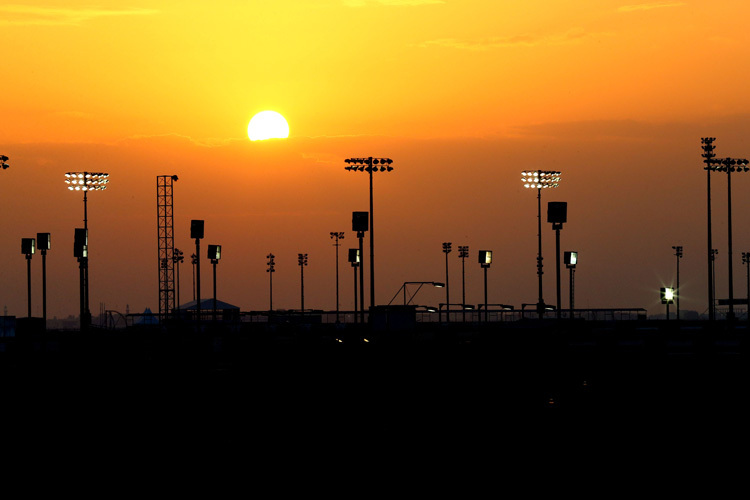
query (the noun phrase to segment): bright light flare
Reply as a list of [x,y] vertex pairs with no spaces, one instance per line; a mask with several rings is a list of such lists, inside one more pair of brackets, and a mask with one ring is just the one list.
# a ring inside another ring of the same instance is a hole
[[279,139],[288,138],[289,134],[289,127],[285,118],[280,114],[274,111],[263,111],[256,114],[250,121],[247,131],[249,139],[252,141],[272,139],[278,138]]

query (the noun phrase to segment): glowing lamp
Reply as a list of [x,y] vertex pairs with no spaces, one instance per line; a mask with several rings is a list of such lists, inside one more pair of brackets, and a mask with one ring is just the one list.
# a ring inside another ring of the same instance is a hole
[[221,245],[208,245],[207,255],[210,260],[219,260],[221,257]]
[[570,268],[574,268],[576,266],[577,262],[577,256],[578,252],[574,251],[567,251],[565,252],[564,253],[564,262],[566,266]]
[[483,265],[481,266],[484,267],[489,267],[492,261],[492,251],[479,251],[478,258],[478,262]]
[[350,248],[348,252],[348,262],[352,264],[352,265],[356,265],[360,263],[361,259],[360,250],[356,248]]
[[661,287],[660,290],[661,302],[664,304],[671,304],[674,302],[675,294],[674,289],[670,287]]

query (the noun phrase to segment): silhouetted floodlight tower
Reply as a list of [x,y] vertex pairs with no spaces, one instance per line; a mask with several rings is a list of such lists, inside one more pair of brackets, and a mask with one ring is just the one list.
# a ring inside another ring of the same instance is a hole
[[674,301],[674,289],[670,287],[661,287],[660,290],[661,302],[666,305],[666,319],[669,320],[669,304],[672,304]]
[[350,248],[348,251],[348,261],[351,265],[353,269],[354,279],[354,320],[356,324],[358,321],[357,288],[357,272],[360,267],[361,253],[361,249],[357,248]]
[[541,193],[543,189],[558,188],[561,177],[561,172],[557,171],[550,171],[538,170],[536,171],[522,171],[522,181],[525,188],[537,190],[538,212],[538,248],[537,263],[538,285],[538,296],[537,311],[540,318],[544,316],[545,306],[543,296],[543,284],[542,277],[543,273],[542,252],[541,213]]
[[469,246],[458,246],[459,252],[458,256],[462,262],[462,321],[465,322],[466,309],[465,307],[466,303],[465,296],[465,260],[469,255]]
[[703,151],[702,155],[705,165],[704,169],[707,173],[707,236],[708,284],[708,302],[709,320],[713,321],[715,319],[714,258],[712,242],[711,192],[710,175],[713,170],[713,163],[715,156],[713,142],[717,139],[712,137],[703,137],[701,141]]
[[370,242],[370,306],[374,307],[375,303],[374,288],[374,229],[373,202],[373,173],[378,171],[383,172],[390,172],[393,170],[391,158],[378,158],[368,157],[366,158],[350,158],[345,160],[346,165],[345,170],[354,172],[356,171],[360,172],[364,171],[368,173],[369,179],[369,220]]
[[275,257],[271,252],[267,256],[268,261],[267,262],[267,266],[266,272],[269,273],[269,312],[274,310],[273,309],[273,274],[275,271]]
[[683,246],[672,246],[672,249],[675,250],[676,264],[676,286],[675,290],[676,302],[676,316],[679,321],[680,317],[680,261],[683,256]]
[[573,319],[574,309],[574,294],[575,290],[574,283],[574,276],[578,258],[578,251],[565,251],[564,254],[564,262],[568,270],[569,268],[569,300],[570,318]]
[[194,239],[196,248],[195,257],[196,292],[196,321],[200,322],[201,312],[201,286],[200,263],[200,241],[204,236],[204,220],[191,220],[191,239]]
[[216,320],[217,304],[217,265],[221,257],[221,245],[213,245],[209,244],[207,250],[207,256],[211,263],[213,268],[213,317],[214,321]]
[[22,238],[22,243],[21,248],[27,262],[27,300],[28,310],[27,317],[31,318],[32,314],[31,297],[31,260],[36,248],[34,238]]
[[298,265],[300,266],[301,276],[301,282],[300,280],[301,288],[301,311],[303,315],[305,310],[304,303],[304,267],[308,265],[308,253],[298,253]]
[[176,295],[175,301],[176,303],[176,309],[179,310],[180,308],[180,273],[179,271],[180,265],[184,260],[184,254],[180,249],[174,248],[173,250],[172,261],[175,267],[175,271],[176,285],[175,289]]
[[9,166],[6,162],[9,160],[8,156],[4,155],[0,155],[0,167],[4,170],[8,168],[9,168]]
[[560,231],[567,220],[567,202],[548,202],[548,206],[547,219],[548,223],[552,223],[552,227],[556,234],[556,256],[555,260],[556,266],[556,315],[559,320],[561,317],[561,291],[560,238]]
[[488,304],[487,281],[487,271],[491,265],[492,259],[492,251],[488,250],[479,251],[478,256],[478,260],[484,272],[484,308],[485,322],[489,321],[488,320]]
[[334,239],[335,255],[336,260],[335,261],[336,290],[336,322],[339,322],[339,259],[338,249],[340,245],[339,240],[344,238],[345,234],[344,232],[330,232],[331,239]]
[[46,306],[47,302],[46,298],[47,294],[46,279],[46,257],[47,251],[51,249],[51,237],[50,233],[37,233],[36,246],[42,256],[42,315],[46,329]]
[[364,275],[363,252],[363,242],[364,234],[369,228],[368,212],[359,211],[352,214],[352,231],[356,232],[359,243],[359,282],[360,318],[361,322],[364,323]]
[[73,191],[83,192],[84,216],[84,228],[86,231],[86,256],[80,258],[79,263],[83,277],[84,286],[83,290],[86,321],[84,326],[88,326],[88,321],[90,320],[89,297],[89,285],[90,281],[89,272],[87,232],[88,228],[87,207],[87,196],[88,192],[105,190],[109,182],[109,174],[101,172],[69,172],[64,174],[66,183],[68,190]]
[[448,260],[448,255],[452,250],[451,245],[452,247],[452,242],[443,242],[442,245],[442,250],[445,255],[445,274],[446,278],[445,282],[446,296],[446,322],[450,322],[450,311],[449,288],[449,283]]
[[723,158],[719,159],[715,158],[707,162],[707,165],[710,169],[727,173],[727,216],[728,222],[727,226],[728,240],[728,300],[729,310],[726,318],[731,321],[734,320],[734,306],[733,302],[734,298],[733,288],[732,251],[732,213],[731,190],[731,173],[736,171],[739,172],[749,172],[748,160],[744,159],[730,158]]
[[88,306],[86,296],[86,282],[87,278],[86,271],[86,266],[88,255],[87,229],[83,228],[75,228],[74,237],[74,257],[76,257],[79,263],[79,278],[80,284],[79,288],[80,302],[80,328],[82,332],[88,328],[89,321]]

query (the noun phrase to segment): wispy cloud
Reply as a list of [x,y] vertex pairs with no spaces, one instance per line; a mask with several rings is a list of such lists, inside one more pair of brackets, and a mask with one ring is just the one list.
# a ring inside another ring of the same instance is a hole
[[368,4],[377,4],[393,6],[415,6],[437,4],[444,4],[445,0],[342,0],[345,6],[354,7],[362,7]]
[[684,2],[653,2],[649,3],[630,5],[622,6],[618,8],[618,12],[630,12],[663,8],[678,7],[686,5]]
[[531,47],[547,45],[559,45],[564,44],[577,43],[593,37],[609,36],[611,33],[592,33],[577,29],[562,34],[542,36],[532,35],[521,35],[509,37],[492,37],[481,39],[470,40],[466,39],[446,38],[438,39],[422,42],[419,46],[424,47],[436,46],[464,50],[482,51],[502,48],[523,47]]
[[69,8],[48,7],[25,5],[1,5],[0,10],[0,26],[28,26],[32,25],[41,26],[78,26],[86,22],[97,18],[123,16],[146,15],[158,14],[159,10],[139,8],[121,9],[83,8],[79,9]]

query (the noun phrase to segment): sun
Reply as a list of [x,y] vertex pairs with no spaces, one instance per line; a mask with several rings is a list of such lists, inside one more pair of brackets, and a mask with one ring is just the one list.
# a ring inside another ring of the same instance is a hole
[[287,138],[289,135],[289,127],[285,118],[280,114],[274,111],[260,111],[250,120],[247,131],[250,141],[263,140],[277,138]]

